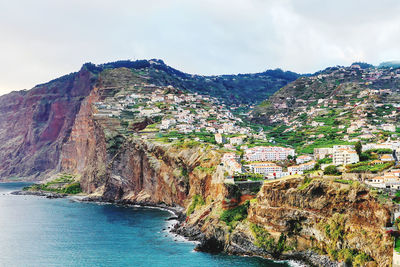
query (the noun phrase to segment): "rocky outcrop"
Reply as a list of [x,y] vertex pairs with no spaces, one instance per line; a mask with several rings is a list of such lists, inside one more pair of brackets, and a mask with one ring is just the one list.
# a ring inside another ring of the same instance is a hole
[[295,179],[276,183],[268,183],[263,186],[257,197],[257,202],[249,208],[249,221],[256,224],[262,225],[272,234],[279,234],[283,233],[289,236],[293,236],[297,244],[297,249],[301,250],[314,247],[329,253],[333,258],[337,252],[347,249],[364,253],[372,258],[380,266],[389,266],[391,262],[392,246],[391,237],[386,234],[385,227],[391,224],[390,206],[379,203],[377,199],[369,194],[369,190],[357,183],[352,186],[315,179],[308,184],[302,186],[302,180]]
[[[370,194],[368,189],[356,183],[351,186],[317,179],[305,184],[302,179],[289,179],[289,180],[265,183],[254,201],[250,203],[247,219],[229,225],[221,220],[223,205],[217,202],[209,202],[199,208],[180,225],[175,228],[176,232],[201,242],[197,249],[214,252],[223,251],[231,254],[246,255],[257,255],[271,258],[290,259],[297,259],[313,266],[337,266],[336,261],[370,264],[367,266],[390,266],[392,255],[392,238],[385,230],[386,226],[390,225],[390,216],[391,204],[383,204]],[[265,234],[261,239],[253,229],[254,225],[260,228]],[[283,250],[277,251],[279,244],[278,240],[283,237],[284,242],[280,244]]]
[[[188,198],[195,194],[199,194],[205,197],[211,196],[216,197],[218,194],[218,186],[220,183],[221,171],[217,171],[214,175],[199,170],[198,166],[210,166],[217,165],[219,160],[220,155],[214,151],[210,150],[205,147],[198,147],[190,149],[181,149],[177,148],[172,145],[152,143],[136,138],[132,138],[127,140],[113,157],[108,156],[104,172],[104,184],[98,184],[98,176],[99,170],[95,167],[99,164],[94,160],[94,168],[89,163],[81,182],[88,193],[94,193],[100,190],[103,198],[109,201],[124,201],[128,203],[165,203],[169,205],[175,205],[186,206]],[[92,172],[88,170],[97,170]]]

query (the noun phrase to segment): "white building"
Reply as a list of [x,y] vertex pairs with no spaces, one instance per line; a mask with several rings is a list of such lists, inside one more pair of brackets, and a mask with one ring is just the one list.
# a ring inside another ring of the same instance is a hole
[[237,146],[238,145],[242,145],[243,143],[243,137],[241,136],[237,136],[239,137],[233,137],[229,139],[231,145]]
[[213,127],[206,127],[206,131],[213,133],[217,132],[215,131],[217,130]]
[[176,126],[176,127],[179,132],[187,134],[188,133],[192,133],[195,129],[195,127],[193,125],[189,124],[180,124]]
[[295,153],[294,149],[282,147],[276,147],[270,146],[266,147],[262,146],[260,146],[251,148],[245,150],[244,158],[248,161],[276,161],[285,160],[290,156],[294,157]]
[[168,129],[172,126],[176,124],[176,120],[174,119],[163,119],[160,126],[160,129]]
[[158,107],[154,107],[156,108],[146,109],[144,109],[140,110],[140,115],[147,116],[158,113],[161,111]]
[[381,126],[384,131],[395,132],[396,132],[396,126],[392,124],[385,124],[381,125]]
[[215,133],[215,140],[218,144],[222,144],[225,143],[225,138],[223,137],[221,133],[217,133],[216,135]]
[[249,168],[251,170],[249,171],[254,173],[267,175],[270,174],[277,175],[277,174],[282,172],[282,167],[275,164],[276,163],[268,162],[261,162],[259,163],[254,163],[247,165]]
[[337,148],[339,149],[334,149],[333,158],[333,165],[346,165],[359,162],[359,157],[356,151],[348,148]]
[[296,159],[296,163],[298,164],[301,164],[312,160],[313,159],[312,156],[308,155],[300,155],[302,156],[298,156]]
[[390,154],[385,154],[381,156],[380,160],[384,162],[388,162],[395,161],[394,157]]
[[223,164],[225,168],[225,170],[229,173],[227,174],[232,175],[242,173],[242,165],[239,163],[234,159],[230,159],[223,161]]
[[288,167],[288,171],[289,175],[298,174],[303,174],[303,172],[309,170],[313,169],[316,163],[315,161],[312,161],[298,165]]
[[400,189],[400,177],[399,179],[400,170],[393,170],[389,172],[385,172],[383,176],[380,176],[374,177],[365,182],[367,183],[367,184],[373,187],[380,188],[384,188],[398,190]]
[[230,152],[231,153],[224,153],[223,158],[222,156],[221,161],[224,161],[222,162],[233,159],[234,160],[238,162],[240,162],[240,156],[238,154]]

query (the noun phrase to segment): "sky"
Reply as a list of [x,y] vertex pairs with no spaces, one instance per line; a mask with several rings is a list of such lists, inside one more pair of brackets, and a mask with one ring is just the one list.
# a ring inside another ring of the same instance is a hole
[[377,65],[382,61],[400,60],[400,1],[394,0],[371,1],[367,0],[341,0],[331,1],[309,0],[114,0],[0,0],[0,95],[14,90],[29,89],[36,85],[78,70],[86,61],[98,64],[112,61],[129,59],[133,60],[158,58],[175,68],[188,73],[210,75],[263,72],[268,69],[280,68],[301,73],[311,73],[334,65],[349,65],[357,60]]

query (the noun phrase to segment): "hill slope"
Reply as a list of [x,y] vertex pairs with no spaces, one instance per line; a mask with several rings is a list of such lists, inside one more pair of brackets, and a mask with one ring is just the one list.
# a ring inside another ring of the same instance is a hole
[[[400,69],[368,67],[363,69],[358,65],[353,65],[349,67],[339,67],[329,68],[308,77],[302,77],[284,87],[254,109],[251,115],[252,122],[268,125],[273,136],[286,141],[291,145],[305,145],[321,141],[328,143],[335,140],[368,139],[375,141],[380,138],[385,138],[395,133],[400,116],[399,110],[400,90]],[[316,140],[318,136],[322,140]]]
[[177,88],[208,95],[219,98],[225,102],[231,104],[243,104],[258,103],[265,99],[290,82],[296,80],[300,75],[296,73],[288,71],[283,71],[279,69],[265,71],[261,73],[249,74],[206,76],[187,74],[168,66],[161,60],[155,60],[125,61],[121,61],[103,64],[98,66],[92,66],[94,70],[101,71],[107,69],[113,69],[123,67],[140,71],[141,75],[147,78],[149,83],[160,86],[172,85]]

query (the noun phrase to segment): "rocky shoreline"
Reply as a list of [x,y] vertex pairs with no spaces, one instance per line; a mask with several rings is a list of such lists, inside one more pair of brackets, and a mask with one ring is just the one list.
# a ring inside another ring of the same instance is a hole
[[184,237],[191,241],[198,241],[199,243],[194,250],[212,253],[227,253],[232,255],[245,256],[256,256],[266,258],[272,260],[281,260],[298,262],[307,266],[318,267],[333,267],[346,266],[344,265],[333,261],[327,256],[318,254],[312,251],[304,251],[292,252],[283,254],[278,257],[275,257],[254,245],[250,240],[242,236],[235,236],[231,245],[226,246],[215,237],[207,237],[199,228],[191,226],[185,226],[180,224],[176,224],[171,231]]
[[170,206],[165,204],[157,204],[150,202],[134,202],[123,200],[112,200],[102,197],[97,197],[87,196],[81,199],[80,200],[80,201],[85,202],[106,203],[114,204],[116,205],[137,206],[151,208],[156,208],[166,210],[174,214],[174,217],[172,217],[168,220],[176,220],[179,222],[181,222],[185,220],[184,208],[178,205],[174,206]]
[[346,266],[337,262],[331,261],[329,257],[324,255],[320,255],[313,251],[292,252],[280,255],[279,257],[275,257],[254,245],[251,241],[246,238],[238,236],[235,236],[234,244],[227,247],[220,243],[216,237],[207,237],[198,227],[186,225],[185,223],[186,215],[184,212],[184,208],[179,206],[169,206],[165,204],[156,204],[149,202],[132,202],[123,200],[113,201],[108,200],[101,197],[87,197],[81,200],[82,201],[90,202],[109,203],[120,205],[131,205],[150,208],[157,208],[170,211],[174,216],[166,220],[176,220],[177,222],[168,230],[172,233],[183,237],[189,241],[195,241],[199,243],[195,248],[195,250],[209,253],[226,253],[230,255],[247,256],[261,257],[272,260],[281,260],[298,262],[306,266],[319,267],[333,267]]
[[40,191],[33,191],[29,190],[23,191],[25,190],[21,190],[17,191],[14,191],[9,194],[16,195],[25,195],[40,196],[45,197],[50,199],[63,198],[67,197],[68,195],[66,194],[53,192],[38,190]]
[[[230,245],[227,247],[223,244],[215,237],[207,237],[198,227],[186,225],[184,222],[186,218],[183,207],[179,206],[171,206],[164,204],[156,204],[149,202],[133,202],[121,200],[116,201],[99,197],[82,196],[82,198],[76,199],[77,201],[99,203],[108,203],[117,205],[136,206],[147,208],[156,208],[166,210],[172,213],[174,215],[166,220],[170,221],[175,220],[178,222],[168,229],[171,233],[182,236],[189,241],[195,241],[199,243],[195,248],[195,250],[209,253],[224,253],[241,256],[256,256],[274,260],[290,260],[298,262],[307,266],[314,266],[335,267],[342,266],[341,264],[331,261],[328,256],[320,255],[312,251],[294,252],[283,254],[277,258],[254,245],[251,241],[244,237],[235,236],[234,245]],[[69,195],[52,192],[42,191],[25,191],[21,190],[12,192],[10,193],[14,195],[25,195],[40,196],[52,199],[69,197],[67,196]]]

